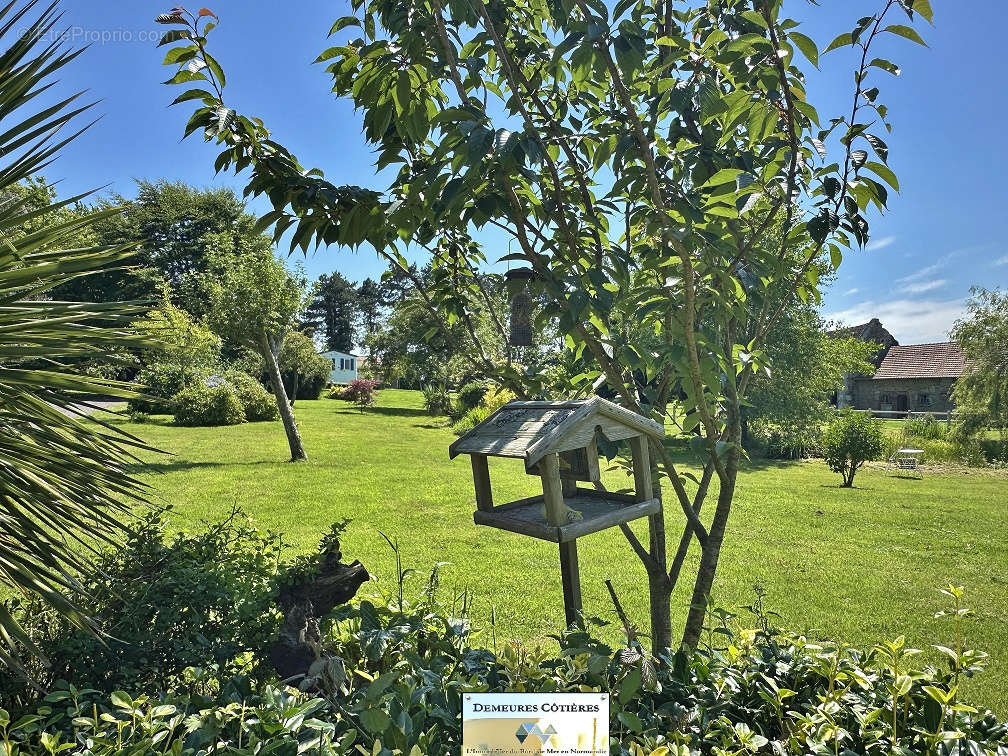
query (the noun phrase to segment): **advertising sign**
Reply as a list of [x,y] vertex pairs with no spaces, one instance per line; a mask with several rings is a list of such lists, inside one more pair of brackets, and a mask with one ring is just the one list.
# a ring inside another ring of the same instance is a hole
[[609,752],[609,696],[605,693],[516,693],[474,694],[463,696],[463,756],[525,756],[543,754],[590,756],[606,756]]

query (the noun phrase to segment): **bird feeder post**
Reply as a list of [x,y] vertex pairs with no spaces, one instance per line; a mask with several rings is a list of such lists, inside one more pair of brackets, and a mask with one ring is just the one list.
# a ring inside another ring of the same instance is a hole
[[481,511],[493,511],[493,506],[492,493],[487,456],[480,454],[472,454],[471,460],[474,482],[477,509]]
[[[476,498],[474,523],[558,544],[566,625],[580,626],[583,620],[577,539],[644,517],[650,517],[652,538],[662,537],[660,512],[662,503],[654,497],[647,443],[649,438],[660,440],[664,435],[663,425],[598,397],[583,400],[563,401],[514,401],[504,406],[451,445],[449,455],[468,454],[471,458]],[[597,441],[600,434],[611,442],[629,441],[632,446],[636,492],[629,494],[577,486],[577,480],[595,484],[600,481]],[[525,472],[540,479],[543,494],[495,505],[491,493],[487,456],[523,460]]]
[[[565,614],[566,627],[581,623],[582,601],[576,539],[559,542],[559,554]],[[540,476],[542,481],[546,518],[549,525],[559,526],[567,524],[564,501],[564,482],[560,479],[559,454],[554,453],[545,455],[539,464]]]

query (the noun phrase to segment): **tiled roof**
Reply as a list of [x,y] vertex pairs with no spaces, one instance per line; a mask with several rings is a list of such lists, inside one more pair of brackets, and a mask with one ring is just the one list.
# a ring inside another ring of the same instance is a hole
[[957,343],[953,342],[922,344],[891,347],[875,374],[873,379],[934,378],[958,378],[963,374],[966,365],[964,356]]

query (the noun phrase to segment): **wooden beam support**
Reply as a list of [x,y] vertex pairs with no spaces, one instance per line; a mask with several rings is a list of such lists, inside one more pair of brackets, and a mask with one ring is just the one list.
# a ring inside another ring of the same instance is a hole
[[635,487],[635,497],[637,501],[645,501],[653,498],[653,486],[650,461],[648,437],[640,435],[630,439]]
[[475,490],[476,502],[478,510],[488,512],[493,510],[493,505],[492,492],[488,466],[488,460],[486,455],[478,454],[470,454]]
[[567,524],[565,505],[564,506],[562,484],[559,471],[559,461],[558,454],[552,453],[542,458],[538,466],[542,483],[544,498],[545,513],[548,524],[559,527]]

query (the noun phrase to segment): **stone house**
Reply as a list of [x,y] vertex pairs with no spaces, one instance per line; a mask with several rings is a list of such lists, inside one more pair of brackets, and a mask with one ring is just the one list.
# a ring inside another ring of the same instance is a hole
[[949,412],[955,409],[951,396],[955,381],[964,373],[965,359],[957,343],[951,342],[909,345],[902,345],[885,329],[876,317],[867,323],[834,331],[830,335],[841,337],[851,337],[878,344],[880,348],[870,361],[876,368],[874,375],[846,375],[843,389],[834,396],[835,406],[883,412]]
[[[877,370],[892,347],[898,346],[898,342],[889,331],[885,329],[878,318],[873,318],[869,322],[859,325],[832,331],[829,335],[839,338],[853,338],[868,342],[873,342],[879,345],[879,349],[869,360]],[[873,376],[856,374],[846,374],[844,378],[844,386],[833,398],[833,404],[840,408],[855,406],[857,401],[856,393],[858,380],[869,379]]]
[[966,365],[964,355],[956,342],[895,346],[890,348],[873,376],[854,379],[854,408],[894,412],[949,412],[955,409],[952,393],[955,382],[964,372]]

